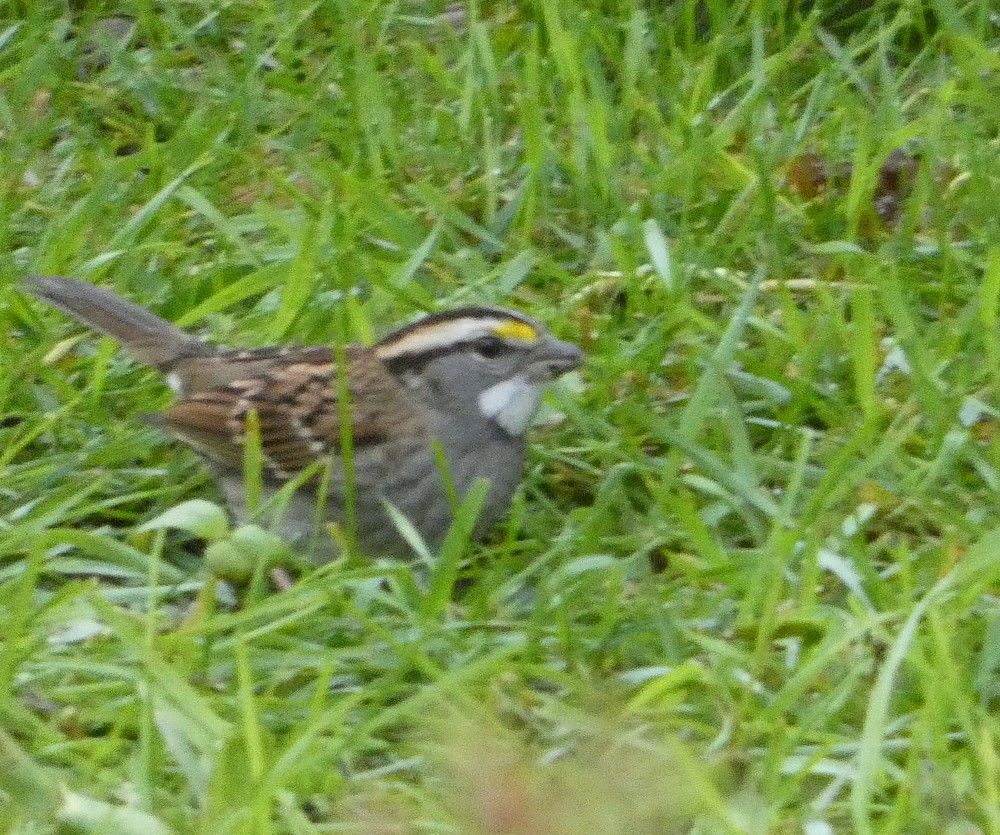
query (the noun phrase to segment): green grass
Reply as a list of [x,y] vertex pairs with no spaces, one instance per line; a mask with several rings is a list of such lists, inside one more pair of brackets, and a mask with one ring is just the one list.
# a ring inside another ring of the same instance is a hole
[[[470,5],[446,18],[441,3],[10,2],[0,8],[0,829],[35,832],[363,833],[1000,833],[1000,603],[1000,441],[998,419],[1000,32],[990,3],[925,0],[902,4],[551,2]],[[142,525],[191,499],[219,500],[199,462],[138,419],[170,402],[163,381],[15,290],[26,272],[66,274],[105,284],[218,341],[241,345],[371,338],[419,312],[476,300],[520,306],[588,349],[586,369],[552,394],[512,516],[485,545],[448,553],[427,575],[400,564],[347,560],[305,573],[290,591],[271,594],[260,571],[237,605],[215,593],[196,534]],[[873,207],[884,160],[899,147],[919,160],[896,223],[882,223]],[[812,199],[786,180],[790,161],[816,153],[832,172],[828,187]],[[117,38],[101,21],[129,14],[133,35]]]

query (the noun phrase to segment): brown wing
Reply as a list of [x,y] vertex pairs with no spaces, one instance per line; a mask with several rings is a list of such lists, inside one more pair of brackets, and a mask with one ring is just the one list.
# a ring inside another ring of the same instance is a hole
[[[176,404],[165,416],[168,430],[209,459],[237,469],[242,467],[247,418],[252,410],[257,414],[264,465],[270,474],[283,480],[292,477],[318,458],[341,452],[341,421],[337,397],[338,383],[333,362],[316,362],[316,354],[304,357],[286,352],[275,362],[261,353],[250,361],[254,374],[197,393]],[[347,359],[352,439],[356,451],[400,436],[423,432],[422,419],[400,384],[366,349],[349,349]]]
[[283,347],[276,347],[248,349],[230,349],[218,348],[209,356],[183,357],[172,364],[168,370],[175,380],[172,385],[185,397],[220,389],[232,383],[279,372],[282,366],[302,364],[323,365],[333,363],[333,351],[329,346]]

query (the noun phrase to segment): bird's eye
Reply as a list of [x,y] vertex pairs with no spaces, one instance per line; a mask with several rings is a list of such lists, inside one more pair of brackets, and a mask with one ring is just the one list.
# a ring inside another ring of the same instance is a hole
[[494,359],[502,353],[504,346],[502,340],[491,336],[486,336],[478,339],[472,343],[472,350],[480,357],[484,359]]

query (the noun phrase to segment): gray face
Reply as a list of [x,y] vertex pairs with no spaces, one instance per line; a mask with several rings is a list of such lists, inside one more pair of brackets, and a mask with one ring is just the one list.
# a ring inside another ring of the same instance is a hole
[[578,366],[584,354],[578,346],[554,338],[532,319],[500,309],[473,309],[448,314],[446,318],[431,318],[388,338],[380,347],[385,362],[429,408],[460,420],[478,422],[486,418],[512,437],[523,435],[538,405],[546,384],[561,374]]

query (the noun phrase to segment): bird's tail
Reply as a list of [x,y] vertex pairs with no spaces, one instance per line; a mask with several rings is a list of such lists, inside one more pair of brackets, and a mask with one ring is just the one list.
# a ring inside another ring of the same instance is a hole
[[169,370],[180,358],[210,354],[214,351],[212,347],[201,342],[197,338],[140,306],[104,288],[79,280],[34,275],[26,278],[22,285],[24,290],[75,317],[94,329],[116,340],[138,361],[163,370]]

